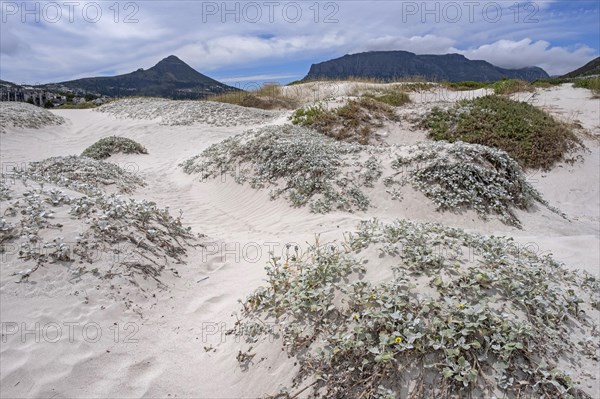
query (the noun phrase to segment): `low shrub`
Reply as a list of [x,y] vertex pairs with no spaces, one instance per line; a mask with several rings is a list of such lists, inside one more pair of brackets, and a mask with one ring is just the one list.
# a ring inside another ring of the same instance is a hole
[[570,153],[583,147],[581,142],[566,124],[556,120],[546,112],[528,103],[514,101],[502,96],[491,95],[474,99],[462,100],[449,109],[434,108],[421,122],[421,126],[429,130],[429,136],[435,140],[460,141],[494,147],[504,150],[524,167],[548,169],[566,157]]
[[117,153],[134,154],[146,154],[148,153],[145,147],[131,139],[125,137],[113,136],[108,136],[110,137],[103,138],[87,148],[83,151],[82,156],[84,156],[98,160],[105,159]]
[[252,91],[237,91],[208,97],[207,100],[217,102],[237,105],[250,108],[256,108],[268,110],[281,109],[294,109],[298,104],[298,100],[285,94],[281,86],[274,84],[266,84],[256,90]]
[[585,88],[591,90],[594,98],[600,98],[600,77],[595,77],[597,78],[575,79],[573,86],[577,88]]
[[318,104],[310,105],[304,108],[300,108],[295,111],[290,118],[293,125],[306,126],[310,126],[316,123],[316,120],[321,117],[324,113],[328,112],[327,108],[321,103],[316,103]]
[[91,102],[85,102],[77,104],[67,103],[66,103],[56,108],[57,109],[92,109],[97,107],[96,105]]
[[[337,209],[347,211],[366,210],[370,203],[368,197],[362,192],[362,188],[372,186],[381,174],[381,166],[368,152],[376,153],[376,149],[365,149],[356,144],[339,142],[309,129],[287,125],[283,127],[274,126],[234,136],[205,150],[201,155],[188,160],[181,165],[186,173],[200,173],[203,178],[215,178],[224,174],[232,176],[239,183],[247,182],[255,189],[274,186],[270,193],[272,199],[284,196],[294,207],[309,205],[313,212],[324,213]],[[352,172],[345,173],[351,166],[355,167]],[[361,152],[365,159],[361,159]]]
[[14,170],[15,176],[22,179],[28,179],[42,183],[46,182],[91,195],[108,187],[116,186],[117,190],[122,193],[128,193],[139,187],[145,186],[144,180],[138,175],[124,169],[115,164],[81,156],[69,156],[65,157],[52,157],[41,161],[28,163],[26,167]]
[[445,142],[423,143],[412,146],[392,146],[386,147],[339,142],[309,129],[287,125],[269,127],[235,136],[209,147],[201,154],[186,161],[181,165],[186,173],[200,173],[203,179],[228,175],[233,177],[238,184],[249,183],[254,189],[271,188],[271,198],[285,197],[295,207],[309,205],[312,212],[324,213],[336,210],[349,212],[367,210],[371,203],[367,189],[379,184],[390,200],[402,200],[402,190],[408,185],[425,194],[442,212],[451,211],[474,210],[484,220],[493,214],[506,224],[521,227],[515,209],[528,210],[539,204],[550,207],[529,183],[519,165],[503,151],[488,147],[458,142],[451,144]]
[[[471,145],[456,141],[452,146],[445,143],[429,144],[418,144],[410,148],[407,155],[397,155],[391,165],[393,170],[400,174],[409,171],[405,181],[399,181],[401,185],[410,182],[413,187],[423,193],[434,202],[439,211],[458,211],[462,209],[474,209],[484,221],[491,214],[496,214],[505,224],[521,227],[520,222],[513,209],[529,210],[537,203],[549,206],[537,190],[529,184],[520,166],[503,151],[480,145]],[[385,181],[389,187],[397,182],[393,175]]]
[[393,107],[376,99],[364,97],[356,100],[351,100],[341,107],[329,111],[320,105],[312,106],[295,111],[290,118],[293,124],[310,127],[325,135],[342,141],[355,142],[362,144],[368,144],[377,139],[374,135],[374,129],[383,126],[384,121],[395,121],[399,119]]
[[588,398],[587,393],[579,389],[570,372],[574,366],[578,372],[584,373],[583,359],[595,358],[600,286],[598,279],[588,274],[569,271],[549,256],[543,256],[518,245],[510,238],[486,237],[435,224],[422,224],[401,220],[386,224],[370,220],[362,222],[355,233],[348,234],[341,246],[321,245],[318,240],[305,251],[295,248],[281,257],[273,257],[266,268],[268,282],[242,302],[242,316],[232,331],[259,352],[264,341],[271,348],[274,335],[284,351],[299,364],[291,386],[283,388],[276,397],[294,398],[312,387],[312,398],[382,398],[535,397]]

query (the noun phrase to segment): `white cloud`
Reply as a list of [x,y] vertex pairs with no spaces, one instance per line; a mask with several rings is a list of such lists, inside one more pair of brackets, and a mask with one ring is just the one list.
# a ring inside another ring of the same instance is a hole
[[282,6],[277,10],[271,23],[265,9],[260,23],[234,22],[230,15],[224,24],[218,14],[206,19],[202,7],[208,2],[160,1],[139,2],[138,23],[124,24],[122,20],[128,13],[121,8],[118,23],[114,21],[113,2],[101,2],[103,14],[99,23],[90,23],[81,19],[81,9],[72,23],[65,18],[57,23],[22,23],[18,15],[8,17],[8,21],[0,23],[0,65],[2,78],[17,81],[59,81],[78,77],[130,72],[140,67],[148,68],[166,56],[175,54],[201,72],[211,74],[226,70],[235,75],[273,75],[272,64],[277,64],[277,75],[285,75],[283,64],[288,63],[295,72],[303,69],[307,72],[311,62],[319,62],[349,53],[373,50],[404,50],[422,54],[462,53],[469,58],[482,59],[504,67],[540,66],[552,74],[564,73],[582,65],[598,53],[597,42],[590,41],[599,28],[597,13],[569,11],[554,5],[561,2],[539,1],[538,24],[514,23],[512,14],[508,13],[501,23],[491,24],[479,15],[474,21],[464,18],[455,23],[422,23],[419,15],[403,20],[403,2],[340,2],[338,11],[332,16],[338,23],[324,23],[324,19],[335,9],[325,9],[323,2],[317,19],[312,2],[302,3],[304,17],[297,23],[291,23],[282,17]]
[[405,37],[396,37],[387,35],[380,37],[371,39],[353,52],[366,51],[403,50],[423,54],[442,54],[447,53],[450,48],[457,42],[454,39],[432,35]]
[[528,38],[519,41],[499,40],[490,44],[485,44],[473,49],[455,51],[467,56],[467,58],[477,60],[485,60],[495,65],[507,68],[520,68],[535,65],[542,68],[552,75],[556,75],[563,74],[578,68],[593,59],[598,51],[586,46],[580,46],[574,49],[569,49],[561,47],[553,47],[546,41],[540,40],[535,42]]
[[471,48],[466,49],[455,46],[457,41],[449,38],[432,35],[405,37],[395,37],[387,35],[371,39],[353,52],[370,51],[399,50],[409,51],[419,54],[438,54],[459,53],[472,60],[484,60],[500,67],[514,69],[532,66],[538,66],[544,69],[551,75],[560,75],[576,69],[588,62],[596,56],[597,51],[587,46],[581,46],[571,49],[556,46],[552,47],[549,42],[541,40],[535,42],[529,38],[516,41],[512,40],[501,40]]

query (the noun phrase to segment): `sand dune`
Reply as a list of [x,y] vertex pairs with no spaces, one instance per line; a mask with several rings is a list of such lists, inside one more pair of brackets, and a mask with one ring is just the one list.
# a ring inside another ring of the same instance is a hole
[[[253,364],[245,370],[235,357],[249,346],[226,331],[232,329],[242,306],[237,302],[252,293],[266,278],[264,266],[272,255],[281,256],[295,246],[305,249],[318,233],[322,242],[342,243],[346,231],[354,231],[359,221],[375,218],[387,224],[400,217],[416,222],[436,222],[484,235],[509,236],[539,254],[551,253],[570,270],[582,269],[600,277],[600,129],[599,102],[583,90],[565,86],[539,91],[527,100],[566,120],[580,123],[587,150],[575,164],[561,164],[547,172],[528,171],[527,180],[547,202],[566,214],[566,219],[543,207],[515,211],[522,229],[504,223],[495,217],[483,221],[474,211],[437,213],[435,205],[417,190],[407,190],[401,202],[390,201],[383,185],[370,189],[371,208],[353,212],[333,211],[326,214],[311,213],[309,207],[291,207],[285,198],[270,199],[268,187],[257,191],[226,176],[202,180],[198,174],[186,174],[179,165],[212,145],[256,127],[285,124],[290,113],[262,111],[214,103],[177,102],[153,99],[132,99],[111,103],[94,110],[27,110],[27,117],[16,116],[1,125],[7,132],[0,137],[5,189],[1,194],[3,216],[16,200],[27,211],[27,192],[53,214],[38,221],[38,248],[45,257],[57,248],[42,246],[62,236],[63,242],[75,246],[78,235],[89,233],[89,244],[102,243],[91,264],[56,259],[23,277],[34,264],[21,256],[14,245],[1,255],[0,285],[2,330],[0,375],[1,397],[254,397],[277,394],[282,386],[289,386],[298,367],[281,349],[280,342],[264,342],[254,348]],[[94,211],[81,218],[73,215],[72,206],[86,195],[79,187],[41,179],[23,181],[14,171],[51,157],[77,155],[100,138],[112,135],[126,136],[147,147],[149,155],[118,154],[107,159],[146,184],[127,186],[129,193],[121,193],[118,201],[153,202],[175,219],[181,215],[182,228],[191,228],[190,236],[178,243],[186,250],[175,258],[168,253],[171,247],[123,223],[119,228],[132,228],[140,241],[125,250],[150,257],[160,265],[159,282],[144,273],[103,278],[110,270],[117,271],[122,258],[115,257],[115,244],[98,240],[96,227],[117,185],[101,185]],[[451,93],[439,89],[411,95],[413,103],[400,112],[409,115],[423,113],[434,105],[452,104],[457,98]],[[306,102],[327,98],[337,102],[349,95],[355,83],[336,83],[320,88],[314,83],[285,89],[305,91]],[[595,358],[572,369],[579,388],[595,398],[600,392],[597,345]],[[427,140],[424,133],[406,122],[381,128],[386,140],[393,145],[410,145]],[[21,215],[4,216],[3,234],[19,223]],[[45,200],[53,196],[65,196],[55,207]],[[464,92],[462,96],[483,96],[486,91]],[[8,115],[20,115],[20,109],[12,108]],[[18,237],[17,244],[29,242],[27,237]]]
[[160,124],[175,126],[181,125],[204,124],[212,126],[235,126],[242,125],[246,126],[264,123],[279,116],[278,112],[246,108],[234,105],[205,101],[177,101],[155,98],[136,98],[121,100],[109,103],[96,111],[108,113],[121,117],[133,119],[160,120]]
[[50,125],[61,125],[66,121],[61,117],[56,115],[44,109],[28,103],[6,102],[2,102],[0,105],[0,133],[4,133],[8,127],[27,128],[39,128]]

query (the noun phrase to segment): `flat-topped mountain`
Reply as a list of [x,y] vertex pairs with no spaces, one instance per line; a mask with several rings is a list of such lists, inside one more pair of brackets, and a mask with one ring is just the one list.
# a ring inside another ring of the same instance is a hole
[[519,69],[506,69],[495,66],[485,61],[470,60],[459,54],[435,55],[419,55],[405,51],[375,51],[349,55],[312,65],[308,74],[303,80],[333,79],[338,80],[347,79],[352,77],[380,79],[387,81],[415,77],[421,77],[428,80],[456,82],[461,81],[477,81],[481,82],[496,81],[505,78],[516,78],[531,81],[550,77],[545,71],[538,67],[530,67]]
[[216,94],[239,90],[233,87],[226,85],[200,73],[172,54],[147,70],[141,68],[136,71],[127,74],[109,77],[94,77],[78,79],[44,86],[61,86],[76,90],[82,90],[103,95],[119,97],[128,96],[153,96],[180,99],[191,99],[202,98],[212,94]]

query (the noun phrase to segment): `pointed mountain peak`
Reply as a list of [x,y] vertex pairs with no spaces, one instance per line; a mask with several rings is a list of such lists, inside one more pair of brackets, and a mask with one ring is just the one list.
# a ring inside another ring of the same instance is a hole
[[156,65],[144,72],[144,78],[160,81],[183,82],[191,82],[220,85],[220,83],[200,73],[174,55],[171,55],[159,61]]
[[210,94],[238,91],[238,89],[228,86],[200,73],[174,55],[170,55],[162,60],[152,67],[146,70],[141,68],[134,72],[127,74],[110,77],[87,78],[61,83],[68,87],[82,89],[111,96],[136,95],[157,96],[184,99],[182,98],[197,99]]
[[156,64],[156,66],[161,65],[171,65],[175,64],[184,65],[188,65],[176,56],[175,55],[171,55],[167,57],[166,57]]

